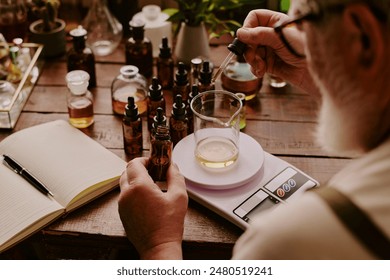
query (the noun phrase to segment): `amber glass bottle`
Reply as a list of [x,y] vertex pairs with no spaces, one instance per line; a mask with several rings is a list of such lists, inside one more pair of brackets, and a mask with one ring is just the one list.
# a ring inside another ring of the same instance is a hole
[[197,84],[193,84],[192,89],[189,95],[189,100],[188,98],[186,110],[188,122],[188,134],[190,134],[194,132],[194,127],[193,112],[190,105],[193,98],[199,93],[198,86]]
[[198,83],[199,88],[199,92],[210,91],[208,90],[213,90],[215,89],[215,85],[213,81],[212,80],[213,69],[212,68],[209,61],[208,62],[207,60],[203,62],[199,77],[199,85]]
[[145,23],[141,20],[131,20],[130,25],[131,37],[127,41],[125,47],[126,65],[133,65],[139,68],[139,72],[147,78],[152,77],[153,73],[153,51],[152,44],[149,38],[144,36],[145,31],[144,29]]
[[187,104],[182,101],[182,97],[179,93],[175,98],[175,102],[173,103],[173,107],[171,115],[169,122],[170,133],[172,142],[173,143],[173,147],[182,139],[188,135],[188,121],[186,111],[186,105]]
[[182,97],[183,102],[187,102],[188,96],[191,89],[190,86],[188,78],[188,72],[185,67],[185,65],[182,61],[178,63],[178,68],[175,74],[175,80],[172,92],[173,92],[174,99],[176,95],[180,94]]
[[[206,91],[215,90],[215,84],[212,80],[212,76],[213,70],[210,66],[210,62],[208,61],[204,61],[202,65],[202,68],[200,72],[199,83],[198,85],[200,94],[201,93]],[[210,100],[205,106],[205,110],[212,112],[214,109],[214,101],[210,99],[214,98],[213,97],[211,94],[209,98]]]
[[169,128],[166,126],[157,126],[155,137],[151,141],[151,154],[148,163],[148,172],[154,181],[166,181],[166,174],[171,162],[172,147],[172,143],[169,132]]
[[157,127],[161,125],[167,126],[167,118],[165,115],[164,110],[160,107],[158,107],[156,111],[156,114],[153,119],[152,127],[150,133],[150,137],[151,139],[154,138],[156,131]]
[[153,77],[151,85],[150,84],[149,89],[147,99],[147,115],[148,129],[150,132],[152,127],[153,121],[153,119],[156,115],[157,108],[161,107],[165,115],[166,111],[166,107],[165,100],[163,94],[161,85],[160,85],[157,77]]
[[142,146],[143,142],[142,135],[142,121],[140,117],[139,118],[138,108],[135,102],[134,97],[128,97],[128,103],[125,107],[125,111],[123,121],[122,123],[123,133],[124,149],[126,153],[130,155],[139,154],[142,152]]
[[75,70],[83,70],[87,72],[90,76],[89,88],[96,87],[96,81],[95,58],[92,49],[86,46],[86,41],[87,31],[81,26],[70,31],[70,35],[72,36],[73,43],[73,47],[70,48],[67,53],[67,68],[68,72]]
[[161,84],[163,89],[172,89],[174,81],[174,62],[172,58],[171,48],[169,47],[168,42],[168,38],[163,36],[162,41],[162,42],[160,46],[160,51],[159,56],[157,59],[157,76]]

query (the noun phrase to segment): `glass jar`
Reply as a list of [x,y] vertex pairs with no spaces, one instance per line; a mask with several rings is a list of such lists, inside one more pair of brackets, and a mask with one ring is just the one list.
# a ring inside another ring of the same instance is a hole
[[237,56],[237,60],[229,64],[221,74],[222,87],[226,90],[231,92],[236,93],[240,92],[245,94],[245,100],[247,101],[252,99],[256,96],[262,85],[262,79],[256,77],[251,71],[250,66],[245,60],[242,56]]
[[96,56],[105,56],[110,54],[116,49],[120,42],[122,38],[123,34],[123,29],[122,25],[109,10],[106,4],[106,0],[93,0],[92,5],[82,24],[88,33],[87,44],[91,47],[93,51]]
[[128,103],[128,97],[133,97],[136,104],[138,108],[139,114],[142,115],[146,111],[147,107],[146,103],[147,87],[147,81],[145,77],[139,73],[138,67],[131,65],[127,65],[120,68],[120,73],[113,81],[111,85],[112,108],[115,114],[123,115],[125,111],[125,107]]
[[15,88],[10,82],[6,81],[0,81],[0,109],[2,110],[8,108],[11,103],[13,96],[15,92]]
[[85,128],[93,124],[94,120],[93,103],[93,97],[91,93],[88,89],[89,80],[90,76],[86,71],[80,70],[75,70],[70,72],[66,75],[66,79],[67,85],[69,89],[69,93],[67,98],[69,118],[69,122],[75,127],[80,128]]

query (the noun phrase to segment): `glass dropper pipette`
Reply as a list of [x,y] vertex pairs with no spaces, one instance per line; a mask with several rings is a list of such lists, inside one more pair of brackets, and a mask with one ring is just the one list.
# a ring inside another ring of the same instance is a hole
[[219,76],[225,69],[230,62],[232,58],[236,55],[243,55],[244,51],[245,52],[247,45],[235,38],[232,43],[227,46],[229,47],[227,47],[230,52],[229,53],[224,60],[214,75],[212,79],[212,83],[213,81],[214,83]]

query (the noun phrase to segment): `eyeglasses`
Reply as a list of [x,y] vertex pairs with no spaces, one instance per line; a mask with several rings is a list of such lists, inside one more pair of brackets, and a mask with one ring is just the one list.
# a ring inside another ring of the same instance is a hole
[[[323,18],[326,12],[341,13],[348,4],[356,3],[360,1],[341,4],[330,5],[322,8],[318,5],[310,7],[311,11],[306,13],[295,19],[286,22],[274,27],[274,31],[279,35],[281,40],[286,47],[291,53],[297,57],[301,58],[305,58],[305,55],[300,51],[298,51],[296,46],[294,46],[294,41],[291,37],[303,36],[303,32],[299,30],[299,28],[303,21],[318,21]],[[385,12],[376,7],[373,6],[366,3],[370,8],[374,15],[381,21],[387,20],[387,16]],[[292,34],[287,34],[289,29],[295,26],[295,36]],[[298,40],[298,42],[302,42],[302,40]],[[288,38],[291,38],[289,41]]]

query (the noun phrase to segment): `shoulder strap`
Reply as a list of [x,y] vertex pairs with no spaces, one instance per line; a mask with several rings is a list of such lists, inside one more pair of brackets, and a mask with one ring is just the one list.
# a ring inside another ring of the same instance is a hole
[[344,224],[365,246],[369,250],[373,253],[380,259],[390,259],[390,241],[384,234],[371,220],[367,214],[358,207],[346,196],[335,188],[329,187],[323,187],[316,189],[316,191],[320,197],[326,201],[333,211]]

